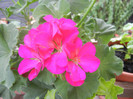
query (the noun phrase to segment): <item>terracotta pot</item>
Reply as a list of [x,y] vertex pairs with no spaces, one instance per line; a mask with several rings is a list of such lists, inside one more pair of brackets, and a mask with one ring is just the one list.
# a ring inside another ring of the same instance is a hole
[[133,73],[124,72],[124,70],[121,75],[117,76],[116,75],[116,80],[119,81],[132,82],[133,82]]
[[133,99],[133,98],[122,97],[118,97],[118,99]]
[[103,96],[99,96],[100,99],[105,99],[105,97]]
[[[118,97],[118,99],[133,99],[133,98],[122,97]],[[103,96],[99,96],[100,99],[105,99],[105,97]]]

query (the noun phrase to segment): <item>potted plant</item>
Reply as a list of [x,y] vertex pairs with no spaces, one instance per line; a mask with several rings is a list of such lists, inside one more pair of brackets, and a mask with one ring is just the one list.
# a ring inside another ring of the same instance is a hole
[[132,73],[132,69],[133,63],[132,65],[133,59],[132,60],[133,56],[133,45],[132,47],[133,43],[133,33],[132,35],[133,28],[133,24],[131,23],[126,24],[123,28],[123,32],[125,33],[120,36],[116,38],[111,39],[111,43],[108,44],[115,50],[116,57],[117,56],[123,60],[124,64],[124,69],[123,67],[124,72],[119,76],[116,76],[117,80],[122,81],[124,81],[133,82],[132,80],[133,76]]
[[[25,92],[24,99],[87,99],[85,98],[92,99],[97,95],[105,95],[106,99],[117,99],[117,95],[122,94],[123,92],[123,88],[114,85],[115,81],[115,74],[119,76],[122,72],[123,63],[120,58],[116,57],[114,50],[109,48],[108,45],[110,38],[112,38],[115,32],[115,27],[112,25],[105,22],[101,19],[89,17],[88,14],[96,1],[97,0],[86,1],[78,0],[73,0],[74,2],[67,0],[31,0],[23,1],[19,1],[14,4],[19,6],[11,7],[7,10],[10,11],[15,10],[21,12],[27,20],[27,13],[24,12],[30,10],[28,6],[30,3],[38,1],[38,6],[34,9],[32,14],[36,21],[33,25],[31,24],[27,24],[28,26],[24,28],[24,43],[19,36],[22,31],[18,31],[14,24],[3,25],[5,24],[0,25],[0,46],[0,83],[0,97],[7,99],[11,99],[13,95],[14,91]],[[91,42],[92,39],[96,39],[98,42],[95,46]],[[24,9],[27,7],[26,11]],[[112,59],[113,63],[110,61]],[[25,77],[22,76],[25,74]],[[20,29],[23,30],[23,28]]]
[[[133,82],[132,79],[133,78],[131,73],[133,72],[132,70],[133,62],[133,39],[132,35],[128,36],[127,35],[129,34],[123,34],[121,38],[120,43],[122,45],[118,45],[118,44],[112,46],[113,48],[116,52],[116,56],[120,57],[124,62],[124,68],[123,68],[125,72],[121,73],[123,74],[119,76],[116,78],[119,79],[121,81],[126,81]],[[126,76],[129,75],[129,77]],[[127,73],[128,72],[130,73]]]

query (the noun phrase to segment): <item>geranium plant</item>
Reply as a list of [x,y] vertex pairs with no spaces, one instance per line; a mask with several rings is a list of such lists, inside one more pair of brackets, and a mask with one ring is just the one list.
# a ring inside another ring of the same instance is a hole
[[[24,99],[93,99],[97,95],[105,95],[107,99],[117,99],[117,95],[123,93],[123,89],[119,87],[114,85],[115,79],[114,80],[115,75],[120,75],[122,71],[123,62],[119,58],[115,56],[114,50],[108,47],[108,43],[113,36],[115,32],[115,28],[113,25],[105,23],[103,20],[95,18],[88,16],[88,14],[91,9],[96,1],[96,0],[57,0],[39,0],[38,6],[34,9],[32,14],[36,21],[33,25],[29,24],[27,28],[17,30],[15,26],[12,24],[5,25],[3,24],[0,25],[0,83],[0,97],[7,99],[11,99],[13,95],[14,91],[25,92]],[[22,14],[26,16],[23,10],[27,5],[32,2],[36,2],[38,0],[19,0],[16,4],[25,5],[23,9],[19,6],[22,12]],[[22,37],[20,36],[22,32],[26,32],[24,36],[23,43],[22,41]],[[96,39],[97,43],[93,45],[92,39]]]

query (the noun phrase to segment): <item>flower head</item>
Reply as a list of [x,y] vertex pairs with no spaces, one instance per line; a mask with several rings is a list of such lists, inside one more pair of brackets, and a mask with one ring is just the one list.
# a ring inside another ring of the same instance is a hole
[[73,86],[81,86],[86,78],[86,72],[90,73],[94,72],[98,69],[100,62],[100,60],[95,56],[96,50],[95,46],[90,42],[86,43],[87,44],[82,45],[82,41],[81,39],[77,37],[79,33],[77,27],[75,27],[76,23],[72,20],[63,18],[59,19],[54,18],[50,15],[48,15],[43,18],[47,21],[36,28],[31,29],[25,37],[24,40],[24,45],[20,45],[19,52],[18,50],[19,54],[22,58],[24,58],[19,65],[18,70],[19,74],[21,75],[27,72],[30,72],[28,76],[29,80],[31,80],[35,78],[39,74],[40,70],[43,70],[45,68],[49,71],[54,74],[61,74],[65,72],[65,76],[67,81]]
[[74,42],[73,41],[73,45],[72,43],[68,43],[66,51],[70,60],[68,63],[68,65],[66,71],[66,79],[71,85],[75,86],[79,86],[83,84],[86,77],[86,76],[85,72],[89,72],[91,73],[95,72],[98,68],[100,64],[100,60],[95,56],[96,50],[94,45],[90,42],[89,42],[82,46],[82,40],[81,42],[80,38],[76,38]]

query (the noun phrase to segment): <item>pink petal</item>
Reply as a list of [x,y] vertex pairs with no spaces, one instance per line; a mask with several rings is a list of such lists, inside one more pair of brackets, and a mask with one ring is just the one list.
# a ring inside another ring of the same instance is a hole
[[70,19],[61,18],[59,21],[61,23],[60,28],[64,30],[74,29],[73,28],[75,27],[76,23]]
[[61,32],[63,36],[63,44],[69,42],[73,41],[76,37],[77,39],[77,37],[79,33],[80,32],[76,29],[72,30],[67,30],[61,31]]
[[53,17],[52,15],[47,15],[44,17],[42,18],[48,22],[50,22],[55,19]]
[[23,59],[19,65],[18,69],[18,73],[21,75],[27,72],[36,67],[39,62],[38,60],[33,60],[27,59]]
[[56,64],[56,54],[53,54],[50,58],[46,60],[45,65],[46,67],[51,73],[56,74],[60,74],[64,72],[66,68],[67,67],[61,67]]
[[70,59],[71,59],[78,56],[79,52],[79,51],[82,47],[82,40],[81,39],[77,37],[78,38],[76,38],[72,41],[66,44],[64,45],[66,46],[63,46],[64,49]]
[[40,32],[36,29],[34,28],[33,27],[30,31],[29,29],[29,33],[28,31],[30,37],[33,38]]
[[51,23],[51,24],[53,28],[53,33],[52,37],[54,37],[56,34],[58,30],[58,27],[56,23],[54,22]]
[[49,34],[47,35],[52,35],[52,27],[50,23],[46,22],[42,24],[40,24],[37,28],[37,29],[39,33],[44,33],[42,32]]
[[58,53],[54,54],[56,55],[56,64],[61,67],[66,67],[67,63],[68,63],[67,56],[65,52],[60,52],[62,53]]
[[75,82],[71,79],[70,75],[67,71],[65,75],[65,76],[68,83],[71,85],[76,87],[77,86],[81,86],[84,82],[84,80],[82,80]]
[[30,81],[37,77],[38,73],[39,74],[41,67],[41,63],[40,63],[34,68],[36,69],[32,69],[28,76],[28,77]]
[[18,52],[19,56],[23,58],[34,58],[32,51],[34,51],[32,49],[24,45],[20,45]]
[[25,34],[24,40],[24,44],[29,47],[32,47],[31,43],[31,39],[28,33],[26,36]]
[[46,59],[50,57],[52,52],[53,52],[54,49],[52,48],[43,48],[42,46],[38,46],[38,53],[41,58]]
[[94,45],[90,42],[89,42],[85,44],[81,49],[79,53],[79,56],[90,55],[95,55],[96,51],[96,49]]
[[63,40],[62,35],[56,34],[53,38],[53,39],[56,44],[56,49],[59,50],[61,48],[62,44],[62,38]]
[[73,82],[74,80],[76,82],[81,80],[85,80],[86,76],[85,72],[77,65],[72,62],[70,62],[69,61],[68,66],[66,70],[70,73],[70,76]]
[[91,73],[95,72],[98,68],[100,64],[100,60],[95,56],[89,55],[91,56],[86,56],[88,55],[80,57],[80,61],[79,64],[83,69],[85,72],[90,72]]
[[31,70],[31,71],[28,76],[28,78],[31,82],[34,78],[36,78],[38,74],[38,71],[35,69]]
[[36,45],[41,46],[44,48],[54,48],[54,46],[55,46],[53,41],[52,40],[51,34],[50,36],[49,34],[44,32],[45,33],[41,33],[36,36],[35,40],[36,42],[35,41]]

